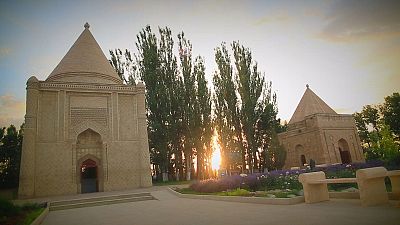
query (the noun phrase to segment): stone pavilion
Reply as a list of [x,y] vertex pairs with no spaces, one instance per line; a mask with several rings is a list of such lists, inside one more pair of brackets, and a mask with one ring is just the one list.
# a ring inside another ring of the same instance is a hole
[[287,152],[285,164],[285,168],[297,167],[301,167],[305,164],[309,164],[312,158],[318,164],[331,164],[340,163],[363,162],[365,161],[354,119],[352,115],[338,114],[311,90],[307,84],[306,90],[289,122],[287,131],[277,135],[281,144],[283,144]]
[[145,106],[145,86],[141,83],[135,86],[125,85],[112,67],[89,29],[89,24],[85,23],[84,30],[62,60],[44,81],[40,81],[34,75],[27,80],[27,87],[25,124],[21,163],[19,188],[18,192],[19,198],[25,198],[95,192],[120,190],[152,186],[151,177]]

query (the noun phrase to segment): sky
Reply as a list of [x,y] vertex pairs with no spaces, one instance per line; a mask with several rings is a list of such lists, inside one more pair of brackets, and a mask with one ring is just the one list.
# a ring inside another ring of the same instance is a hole
[[117,48],[126,49],[136,52],[135,46],[136,36],[148,23],[155,31],[159,27],[169,26],[175,36],[181,31],[185,31],[185,36],[193,42],[193,56],[200,55],[205,58],[207,77],[210,82],[216,67],[213,50],[223,42],[230,43],[237,41],[252,50],[253,58],[268,81],[272,81],[272,89],[277,93],[278,115],[281,119],[289,121],[308,84],[313,91],[338,113],[350,114],[361,110],[364,105],[383,103],[384,97],[400,91],[400,1],[392,0],[361,0],[271,1],[231,1],[227,0],[211,1],[80,1],[71,0],[67,1],[46,0],[24,1],[0,0],[0,127],[12,124],[18,126],[22,123],[25,112],[26,80],[34,74],[39,80],[45,80],[69,49],[83,30],[83,25],[88,21],[92,33],[108,57],[108,50]]

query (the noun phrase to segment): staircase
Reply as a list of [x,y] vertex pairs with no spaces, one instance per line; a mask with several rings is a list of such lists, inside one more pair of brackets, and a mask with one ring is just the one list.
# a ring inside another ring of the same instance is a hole
[[145,192],[143,193],[136,193],[124,194],[104,196],[85,198],[81,198],[66,200],[56,201],[50,202],[49,210],[52,211],[70,209],[76,208],[87,207],[106,205],[113,204],[131,202],[140,201],[153,200],[157,200],[149,192]]

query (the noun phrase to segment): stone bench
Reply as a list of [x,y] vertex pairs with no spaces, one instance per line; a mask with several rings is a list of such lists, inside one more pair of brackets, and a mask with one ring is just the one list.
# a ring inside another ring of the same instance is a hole
[[371,168],[361,169],[356,171],[356,176],[360,195],[361,205],[364,206],[371,206],[376,205],[387,204],[389,201],[385,183],[385,178],[387,175],[387,170],[383,167],[375,167]]
[[392,191],[395,195],[397,199],[400,199],[400,170],[392,170],[394,171],[389,171],[388,170],[387,175],[390,179],[392,188]]
[[388,196],[386,190],[384,179],[387,174],[387,170],[382,167],[377,167],[373,168],[361,169],[356,172],[356,178],[349,178],[327,179],[324,172],[316,172],[300,174],[299,179],[303,186],[304,195],[306,203],[314,203],[329,200],[329,194],[327,186],[328,183],[357,183],[358,185],[360,196],[362,206],[369,206],[388,203]]

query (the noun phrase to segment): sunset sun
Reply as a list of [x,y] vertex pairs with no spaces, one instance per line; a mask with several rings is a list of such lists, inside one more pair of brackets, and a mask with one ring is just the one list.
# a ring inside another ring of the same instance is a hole
[[220,146],[218,142],[218,134],[215,132],[212,138],[212,145],[213,151],[211,163],[212,163],[212,169],[214,170],[218,170],[220,169],[221,161],[221,155]]

